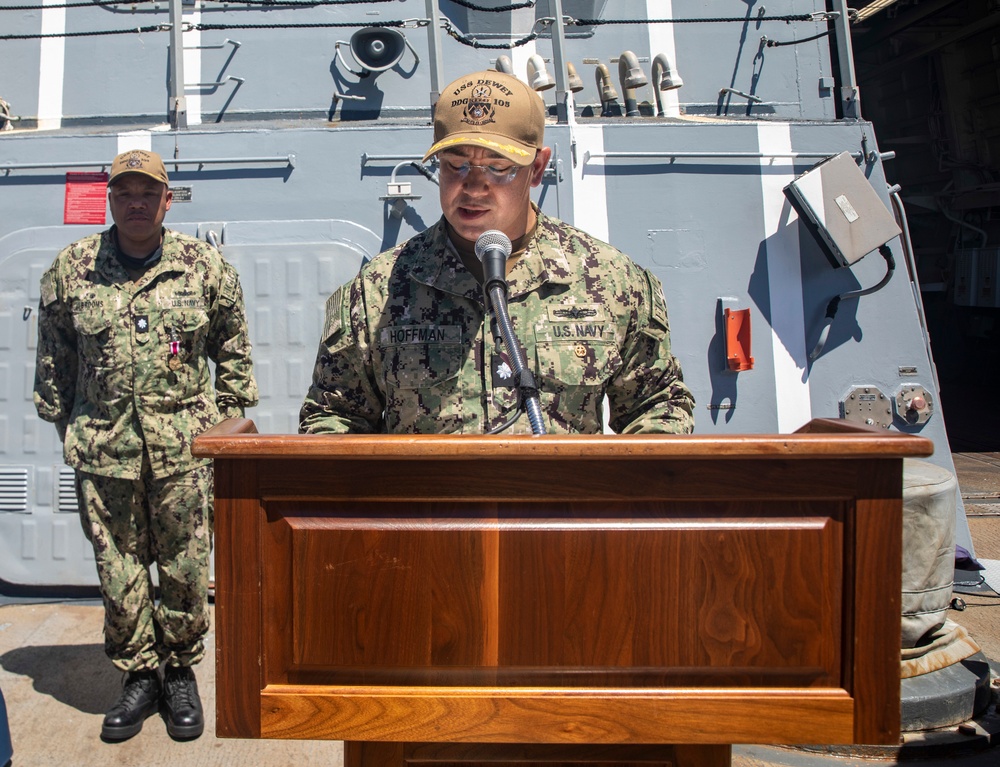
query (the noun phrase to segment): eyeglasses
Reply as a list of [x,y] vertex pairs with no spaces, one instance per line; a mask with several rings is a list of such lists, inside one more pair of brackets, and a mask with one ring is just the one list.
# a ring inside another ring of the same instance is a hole
[[442,171],[459,180],[464,180],[468,175],[471,169],[475,168],[482,172],[488,181],[500,185],[510,184],[516,177],[522,166],[514,165],[509,166],[479,165],[466,162],[457,165],[450,159],[442,158],[440,162]]

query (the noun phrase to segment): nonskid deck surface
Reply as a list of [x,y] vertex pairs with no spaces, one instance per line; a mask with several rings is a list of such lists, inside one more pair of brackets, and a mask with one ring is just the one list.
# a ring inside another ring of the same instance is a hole
[[[110,761],[125,767],[224,767],[243,765],[302,767],[314,765],[342,766],[344,749],[340,741],[239,740],[215,738],[214,632],[209,634],[207,658],[196,670],[207,717],[204,735],[195,741],[175,742],[167,735],[163,720],[158,716],[149,717],[139,735],[123,743],[105,743],[99,738],[103,714],[120,692],[120,677],[105,659],[101,642],[102,607],[91,600],[71,603],[14,603],[0,606],[0,683],[7,705],[14,752],[13,766],[105,767]],[[737,745],[733,751],[733,767],[847,767],[890,767],[905,760],[828,756],[793,749]],[[1000,600],[973,595],[965,612],[949,614],[976,637],[990,658],[997,658],[1000,651]],[[923,767],[993,767],[998,754],[995,746],[958,757],[921,760]],[[987,533],[1000,542],[1000,517],[993,517]],[[720,736],[724,737],[726,723],[719,721]]]

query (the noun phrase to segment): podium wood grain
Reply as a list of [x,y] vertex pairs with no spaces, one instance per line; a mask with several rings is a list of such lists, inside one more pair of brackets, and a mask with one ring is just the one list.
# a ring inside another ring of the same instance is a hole
[[815,420],[793,435],[548,437],[259,435],[250,421],[234,419],[197,438],[193,452],[216,460],[217,733],[222,737],[322,738],[347,740],[345,760],[352,767],[423,762],[660,763],[697,767],[728,763],[730,743],[894,743],[898,741],[902,458],[932,452],[929,440]]

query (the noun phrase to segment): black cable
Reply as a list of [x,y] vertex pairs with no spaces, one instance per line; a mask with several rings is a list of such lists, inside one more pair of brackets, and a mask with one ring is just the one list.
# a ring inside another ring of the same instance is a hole
[[128,6],[132,5],[149,4],[157,0],[89,0],[84,2],[68,2],[56,5],[34,5],[4,6],[0,7],[0,11],[42,11],[50,9],[64,9],[86,7],[110,7],[120,5]]
[[448,35],[461,44],[477,49],[502,49],[507,50],[522,46],[538,38],[538,34],[533,32],[522,38],[505,43],[482,43],[478,39],[466,36],[460,32],[446,19],[442,19],[444,28]]
[[[980,575],[976,581],[955,581],[953,589],[965,597],[971,596],[980,597],[986,599],[1000,599],[1000,593],[986,582],[985,576]],[[965,600],[960,597],[954,597],[950,604],[949,609],[961,611],[974,607],[989,607],[992,605],[972,604],[968,604]],[[984,585],[994,593],[986,593],[978,591],[964,591],[960,589],[976,588]],[[963,603],[959,606],[955,604],[957,601]]]
[[818,358],[826,344],[831,326],[837,311],[842,300],[860,297],[878,291],[888,283],[895,269],[895,263],[891,250],[886,243],[877,249],[886,262],[887,272],[877,284],[865,289],[844,293],[834,297],[828,304],[823,326],[820,333],[818,341],[813,350],[809,355],[809,360],[812,361]]
[[513,416],[508,421],[485,433],[491,435],[499,434],[507,429],[517,422],[521,416],[526,411],[519,405]]
[[[816,20],[812,14],[799,15],[747,17],[718,17],[663,19],[569,19],[568,23],[579,26],[594,26],[616,24],[670,23],[696,23],[749,22],[782,21],[786,23]],[[271,7],[305,7],[370,4],[397,2],[397,0],[212,0],[220,4]],[[0,11],[29,11],[94,7],[134,6],[154,3],[160,0],[77,0],[56,5],[30,5],[0,6]],[[498,13],[536,7],[536,0],[530,0],[520,3],[494,7],[486,7],[464,0],[450,0],[454,4],[472,10],[487,13]]]
[[471,10],[492,13],[498,13],[535,7],[536,4],[535,0],[526,0],[526,2],[504,6],[492,7],[484,7],[465,0],[450,0],[454,4]]
[[[220,31],[242,29],[300,29],[362,27],[403,27],[404,21],[369,21],[362,22],[283,23],[267,24],[191,24],[189,29],[203,31]],[[575,19],[564,17],[567,25],[588,26],[631,24],[748,22],[747,17],[684,18],[674,19],[617,19],[613,20],[593,19]],[[37,33],[0,36],[0,41],[118,35],[134,33],[142,34],[166,29],[163,25],[125,29],[84,32]],[[443,18],[444,28],[448,35],[461,44],[477,49],[509,50],[526,45],[540,36],[534,31],[519,39],[504,43],[483,43],[458,31],[449,20]],[[256,5],[264,7],[312,7],[326,5],[338,5],[395,2],[395,0],[301,0],[297,2],[282,2],[278,0],[227,0],[232,4]],[[94,0],[90,2],[70,2],[60,6],[17,6],[0,8],[0,10],[42,10],[46,8],[131,5],[153,2],[156,0]],[[781,21],[786,22],[815,20],[811,14],[769,17],[762,16],[751,20],[756,23],[767,21]],[[466,0],[452,0],[460,5],[477,10],[497,12],[532,6],[535,0],[517,6],[513,5],[489,9],[476,6]]]
[[203,31],[221,31],[239,29],[303,29],[326,28],[361,27],[404,27],[406,22],[402,20],[382,21],[375,21],[367,20],[362,22],[333,22],[299,23],[251,24],[217,24],[205,23],[191,24],[187,29]]
[[670,24],[695,23],[756,23],[772,21],[789,23],[793,22],[818,21],[813,14],[797,14],[799,15],[746,17],[723,17],[656,19],[616,19],[612,20],[600,19],[568,19],[567,24],[581,26],[619,25],[625,24],[630,25],[672,23]]
[[[305,7],[371,4],[395,2],[399,0],[213,0],[221,4],[287,8],[299,6]],[[55,5],[32,5],[4,6],[0,7],[0,11],[37,11],[51,9],[62,9],[99,7],[132,6],[154,3],[161,0],[79,0]]]
[[54,38],[63,38],[97,36],[103,36],[127,34],[139,34],[159,31],[162,29],[161,25],[154,25],[152,26],[138,27],[126,29],[80,32],[44,33],[26,34],[0,35],[0,41],[9,40],[20,40]]
[[290,8],[299,6],[304,7],[369,4],[396,2],[398,0],[213,0],[227,5],[239,4],[251,6],[256,6]]
[[[294,29],[364,27],[403,27],[406,21],[372,21],[362,22],[283,23],[267,24],[191,24],[189,29],[203,31],[220,31],[240,29]],[[696,23],[743,22],[749,21],[744,17],[689,18],[677,19],[621,19],[613,20],[591,19],[575,19],[564,17],[567,25],[586,26],[621,24]],[[0,41],[115,35],[152,32],[167,29],[161,25],[124,29],[87,32],[36,33],[13,35],[0,35]],[[477,49],[509,50],[526,45],[539,37],[538,33],[532,32],[522,38],[505,43],[483,43],[458,31],[445,17],[443,25],[448,35],[461,44]],[[282,2],[278,0],[228,0],[229,3],[270,7],[282,7],[360,4],[395,2],[395,0],[301,0],[297,2]],[[129,2],[122,0],[94,0],[90,2],[73,2],[58,6],[19,6],[0,8],[0,10],[42,10],[46,8],[129,5],[152,2],[156,0],[136,0]],[[772,21],[805,21],[814,20],[811,14],[755,18],[753,22]],[[482,8],[463,0],[452,0],[460,5],[482,11],[503,11],[534,5],[533,0],[520,6],[507,6],[490,9]]]
[[[216,24],[206,23],[192,24],[185,29],[204,31],[220,31],[238,29],[301,29],[359,27],[404,27],[406,22],[402,20],[386,21],[367,21],[357,22],[280,23],[270,24]],[[0,35],[0,41],[54,38],[65,38],[149,33],[168,30],[170,26],[154,25],[123,29],[80,32],[40,33],[9,35]]]
[[436,184],[440,185],[439,175],[437,172],[417,161],[413,161],[409,165],[430,181]]
[[[670,23],[676,24],[689,23],[718,23],[778,21],[788,23],[802,21],[817,21],[812,14],[767,17],[762,16],[757,18],[735,17],[685,18],[669,19],[574,19],[570,17],[564,17],[564,23],[569,26],[634,25]],[[513,49],[527,44],[537,39],[539,35],[533,32],[522,38],[506,43],[483,43],[458,31],[447,19],[443,19],[445,30],[450,37],[462,44],[478,49]]]
[[829,36],[832,32],[832,30],[828,30],[806,38],[787,41],[776,41],[765,38],[765,43],[766,47],[775,47],[788,46],[808,42]]

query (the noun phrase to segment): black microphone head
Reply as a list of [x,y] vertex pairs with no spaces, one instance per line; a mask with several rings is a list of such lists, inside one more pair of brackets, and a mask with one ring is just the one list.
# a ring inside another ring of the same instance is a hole
[[510,257],[512,250],[512,244],[508,236],[498,230],[488,230],[480,235],[477,239],[475,245],[475,253],[477,258],[481,261],[488,249],[497,248],[503,252],[505,259]]

